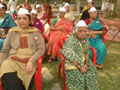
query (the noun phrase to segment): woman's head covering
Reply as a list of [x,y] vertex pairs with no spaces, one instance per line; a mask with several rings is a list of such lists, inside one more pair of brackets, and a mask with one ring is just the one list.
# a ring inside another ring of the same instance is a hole
[[98,10],[94,7],[92,7],[89,12],[96,11]]
[[69,6],[69,3],[65,3],[64,7],[67,6]]
[[38,5],[37,3],[36,8],[40,8],[41,7],[39,3]]
[[36,10],[32,10],[31,13],[32,14],[37,14],[37,11]]
[[0,8],[3,8],[5,6],[2,4],[0,4]]
[[86,22],[85,24],[84,20],[80,20],[76,25],[77,29],[76,27],[75,32],[77,32],[79,27],[87,27]]
[[82,26],[86,27],[87,26],[85,22],[83,21],[85,20],[80,20],[76,25],[76,27],[82,27]]
[[30,14],[27,9],[23,8],[20,8],[18,12],[18,15],[23,14]]
[[87,0],[87,2],[94,2],[91,0]]
[[59,11],[66,12],[66,9],[64,7],[60,7],[59,10]]

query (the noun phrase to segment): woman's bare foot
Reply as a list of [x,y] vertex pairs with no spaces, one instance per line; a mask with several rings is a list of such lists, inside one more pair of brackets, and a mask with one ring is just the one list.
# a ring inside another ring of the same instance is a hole
[[98,64],[97,63],[96,68],[101,69],[103,68],[104,64]]
[[50,57],[48,61],[50,64],[52,62],[52,58]]

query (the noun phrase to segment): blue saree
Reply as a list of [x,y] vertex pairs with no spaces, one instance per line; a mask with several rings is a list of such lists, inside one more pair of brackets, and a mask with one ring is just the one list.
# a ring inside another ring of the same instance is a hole
[[[7,29],[9,29],[15,26],[16,26],[16,24],[13,19],[11,15],[7,14],[6,14],[4,18],[0,20],[0,28]],[[0,37],[0,51],[2,49],[3,45],[5,39],[1,39]]]
[[[96,49],[97,52],[96,62],[97,64],[101,64],[104,63],[104,60],[106,55],[106,48],[104,43],[102,39],[102,36],[98,34],[96,34],[96,38],[92,38],[92,37],[89,39],[89,42],[91,46]],[[90,25],[89,25],[88,29],[90,29],[95,31],[100,31],[101,29],[104,29],[103,25],[102,25],[102,23],[98,17],[96,18],[96,20],[93,21],[92,23],[91,22],[89,22]],[[90,59],[92,59],[92,55],[93,55],[91,50],[90,50],[90,56],[89,57],[90,57]],[[90,21],[90,20],[89,20]]]

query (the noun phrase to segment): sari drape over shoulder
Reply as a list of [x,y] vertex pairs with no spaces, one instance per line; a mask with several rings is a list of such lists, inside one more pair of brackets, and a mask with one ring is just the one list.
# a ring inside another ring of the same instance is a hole
[[[92,47],[96,49],[97,53],[96,62],[98,64],[102,64],[104,61],[106,54],[106,48],[104,43],[102,39],[102,35],[98,34],[96,34],[96,38],[92,38],[92,36],[89,40],[89,42]],[[98,31],[105,30],[106,33],[107,30],[104,26],[104,24],[97,16],[96,21],[95,19],[92,23],[90,20],[90,19],[85,20],[86,24],[88,25],[88,29],[95,31]],[[93,56],[91,49],[90,51],[90,59],[92,59],[92,54]]]
[[55,24],[55,28],[63,27],[61,28],[63,28],[63,32],[62,30],[57,30],[51,33],[48,43],[48,55],[49,53],[52,57],[53,58],[59,57],[58,56],[58,55],[55,48],[55,44],[59,42],[61,38],[67,35],[69,35],[73,33],[73,29],[71,21],[67,19],[59,21]]

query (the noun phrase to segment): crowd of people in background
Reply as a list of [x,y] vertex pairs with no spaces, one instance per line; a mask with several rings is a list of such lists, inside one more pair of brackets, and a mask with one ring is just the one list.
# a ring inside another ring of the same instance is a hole
[[[46,59],[46,56],[49,56],[48,62],[50,63],[55,60],[60,60],[58,53],[55,46],[58,44],[61,39],[67,36],[69,38],[64,43],[63,47],[60,51],[65,57],[65,66],[66,80],[67,90],[99,90],[97,79],[96,68],[101,69],[104,67],[104,62],[106,54],[106,48],[105,43],[103,39],[108,30],[107,31],[106,25],[114,25],[120,28],[119,21],[115,22],[110,20],[107,20],[98,16],[97,10],[94,6],[94,2],[91,0],[86,0],[86,9],[83,10],[79,18],[80,19],[78,23],[76,23],[76,19],[74,14],[72,10],[70,10],[70,4],[67,2],[63,2],[64,5],[58,6],[56,1],[53,7],[46,1],[42,4],[35,2],[33,7],[27,2],[22,5],[18,1],[14,0],[9,0],[8,4],[4,4],[4,0],[1,0],[0,3],[0,78],[2,85],[2,90],[31,90],[34,80],[34,75],[37,69],[37,61],[40,56],[44,56],[44,59]],[[95,49],[97,54],[96,59],[96,67],[92,62],[93,52],[89,48],[91,46]],[[54,19],[51,23],[51,18]],[[43,9],[42,6],[40,6],[43,5]]]

